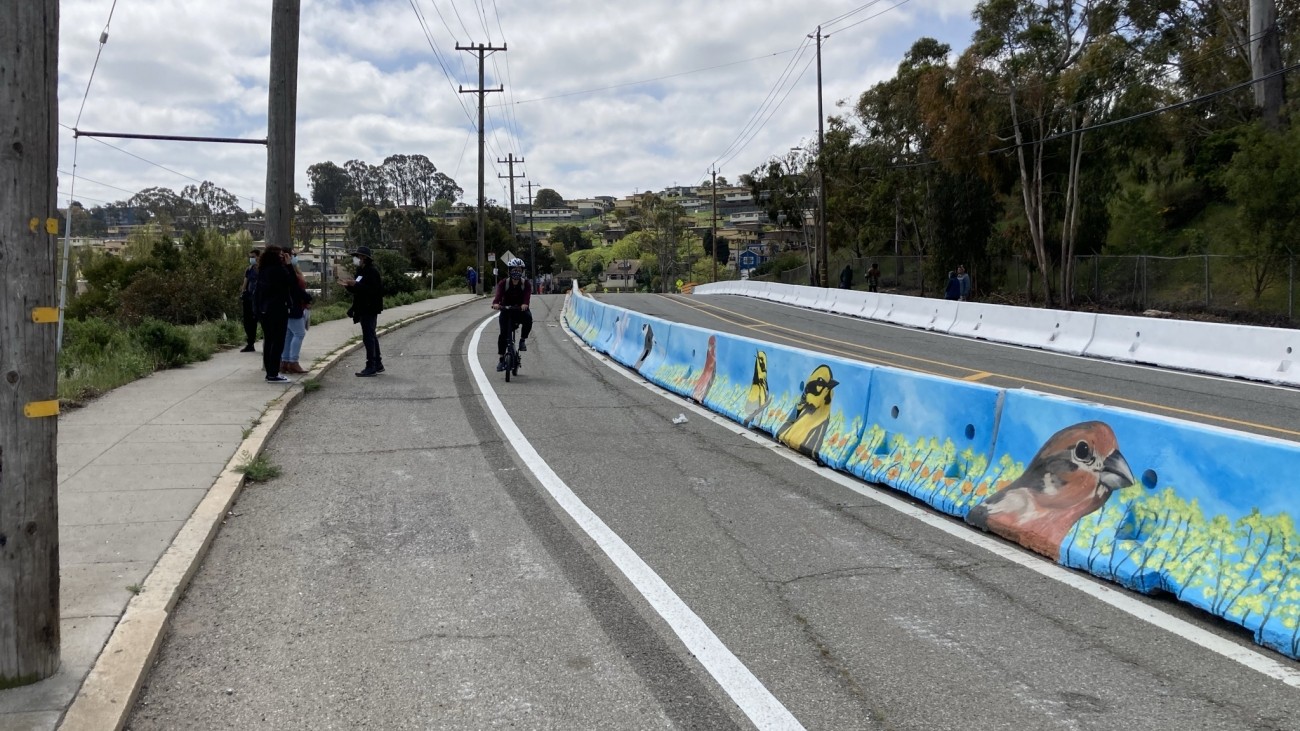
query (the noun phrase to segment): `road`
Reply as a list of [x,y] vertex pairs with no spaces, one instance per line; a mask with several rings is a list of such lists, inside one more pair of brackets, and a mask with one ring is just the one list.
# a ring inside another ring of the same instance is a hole
[[[829,474],[760,438],[748,438],[594,357],[559,327],[560,298],[544,296],[535,307],[538,322],[519,378],[508,385],[494,372],[493,329],[469,352],[486,307],[462,308],[384,336],[386,375],[356,380],[359,355],[327,374],[276,433],[266,453],[285,475],[245,490],[180,604],[152,675],[129,722],[130,729],[452,729],[505,727],[563,729],[735,728],[884,729],[1294,729],[1300,716],[1300,690],[1123,611],[1054,577],[1068,572],[967,530],[960,523],[912,506],[901,511],[875,499],[876,488]],[[688,320],[717,306],[769,324],[711,325],[748,334],[794,328],[847,343],[869,342],[878,357],[910,357],[1005,378],[1044,379],[1054,368],[1046,355],[966,342],[905,344],[908,332],[727,298],[672,299],[649,296],[617,300]],[[1198,401],[1168,401],[1212,418],[1240,418],[1276,431],[1267,409],[1295,394],[1224,381],[1225,392],[1179,384],[1179,376],[1072,361],[1054,367],[1080,389],[1126,388],[1124,399],[1158,402],[1160,394],[1193,390]],[[1209,620],[1196,619],[1246,654],[1279,660]]]

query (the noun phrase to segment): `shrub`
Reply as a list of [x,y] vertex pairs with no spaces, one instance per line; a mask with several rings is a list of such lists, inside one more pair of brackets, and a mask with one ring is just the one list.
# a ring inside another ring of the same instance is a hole
[[133,337],[139,342],[158,368],[173,368],[195,360],[191,355],[191,342],[186,332],[174,325],[156,320],[146,319],[134,328],[132,332]]

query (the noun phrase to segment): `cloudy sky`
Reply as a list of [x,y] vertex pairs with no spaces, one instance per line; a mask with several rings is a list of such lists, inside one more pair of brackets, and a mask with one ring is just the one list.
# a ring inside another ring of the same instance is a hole
[[[576,0],[301,0],[296,190],[310,198],[306,167],[318,162],[358,159],[379,165],[388,154],[423,154],[460,184],[471,203],[477,195],[476,96],[456,89],[477,87],[477,57],[454,46],[482,43],[509,48],[487,56],[485,86],[505,90],[487,95],[486,197],[508,202],[507,156],[526,161],[515,166],[517,201],[526,199],[525,180],[572,198],[631,193],[701,183],[713,166],[731,181],[769,158],[816,139],[816,70],[810,33],[822,25],[825,114],[891,75],[906,49],[920,36],[934,36],[960,51],[969,44],[975,0],[694,0],[595,1]],[[65,204],[73,182],[74,129],[97,131],[265,139],[272,0],[61,0],[60,88],[60,203]],[[266,158],[263,146],[83,138],[76,144],[75,197],[87,206],[124,199],[147,186],[175,189],[207,179],[237,195],[245,210],[262,207]],[[109,40],[101,49],[99,41],[107,23]]]

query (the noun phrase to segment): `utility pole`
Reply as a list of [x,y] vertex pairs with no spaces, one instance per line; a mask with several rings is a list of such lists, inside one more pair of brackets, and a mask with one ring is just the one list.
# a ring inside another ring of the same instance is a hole
[[455,45],[456,50],[467,50],[477,54],[479,70],[477,88],[466,90],[462,84],[459,88],[460,93],[478,93],[478,176],[477,259],[480,275],[477,293],[481,294],[486,270],[485,228],[486,224],[485,209],[486,205],[484,184],[485,168],[484,152],[485,138],[485,93],[504,91],[502,86],[492,89],[484,88],[484,67],[485,57],[488,52],[506,51],[507,47],[504,43],[501,47],[489,46],[480,43],[467,46]]
[[290,242],[291,222],[294,216],[294,167],[296,140],[296,101],[299,34],[300,0],[274,0],[272,10],[268,112],[265,228],[264,239],[267,245],[284,246]]
[[[508,175],[505,176],[498,174],[498,178],[508,178],[509,180],[511,239],[517,245],[518,241],[518,237],[515,212],[515,188],[514,179],[523,175],[516,176],[513,171],[513,167],[516,162],[522,163],[526,161],[522,158],[516,160],[513,156],[513,153],[509,153],[506,160],[497,160],[498,163],[508,163]],[[530,256],[530,262],[534,259]]]
[[717,172],[715,167],[712,172],[712,249],[711,253],[713,258],[713,281],[718,282],[717,267],[717,248],[718,244],[717,237]]
[[[1260,108],[1266,126],[1275,130],[1281,128],[1281,111],[1285,94],[1284,77],[1277,72],[1281,69],[1280,43],[1276,20],[1276,0],[1249,0],[1249,24],[1250,38],[1249,47],[1252,73],[1252,77],[1256,82],[1253,87],[1256,106]],[[1270,78],[1259,81],[1266,76]]]
[[0,688],[31,684],[56,674],[60,656],[59,547],[57,511],[57,322],[55,256],[58,228],[57,207],[58,95],[59,0],[26,0],[0,5],[0,150],[0,280]]
[[817,165],[819,177],[817,232],[817,250],[818,254],[817,269],[817,282],[820,287],[829,287],[828,256],[828,246],[826,232],[826,212],[825,203],[827,194],[824,164],[824,122],[822,84],[821,41],[828,36],[821,35],[821,27],[818,25],[815,36],[817,47],[816,61],[817,65],[818,135]]
[[532,271],[532,278],[535,283],[536,280],[536,256],[535,251],[536,241],[534,231],[534,218],[532,189],[539,186],[527,180],[525,184],[528,189],[529,211],[530,247],[530,259]]

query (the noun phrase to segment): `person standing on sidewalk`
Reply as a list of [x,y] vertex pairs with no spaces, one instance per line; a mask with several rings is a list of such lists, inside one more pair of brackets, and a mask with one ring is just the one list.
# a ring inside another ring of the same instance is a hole
[[307,292],[305,277],[297,266],[298,258],[291,249],[285,251],[286,265],[294,278],[294,284],[284,349],[281,358],[280,370],[284,373],[299,374],[308,373],[299,363],[300,351],[309,324],[312,296]]
[[258,263],[258,276],[253,302],[264,332],[263,361],[267,382],[288,382],[288,378],[280,374],[281,358],[284,348],[293,293],[296,282],[287,265],[283,249],[275,245],[269,245],[264,248]]
[[354,374],[359,377],[370,377],[384,372],[377,332],[377,318],[383,309],[383,289],[379,270],[374,266],[371,249],[364,245],[351,252],[356,270],[354,278],[340,282],[353,295],[353,305],[349,312],[354,321],[360,325],[367,358],[366,365],[363,370]]
[[467,268],[467,280],[469,292],[472,294],[477,294],[477,287],[478,275],[475,269],[472,266]]
[[249,251],[249,265],[246,270],[240,292],[242,308],[243,325],[246,337],[246,345],[240,352],[256,352],[254,346],[256,339],[258,323],[257,313],[254,308],[254,294],[256,286],[258,273],[257,263],[260,252],[256,249]]

